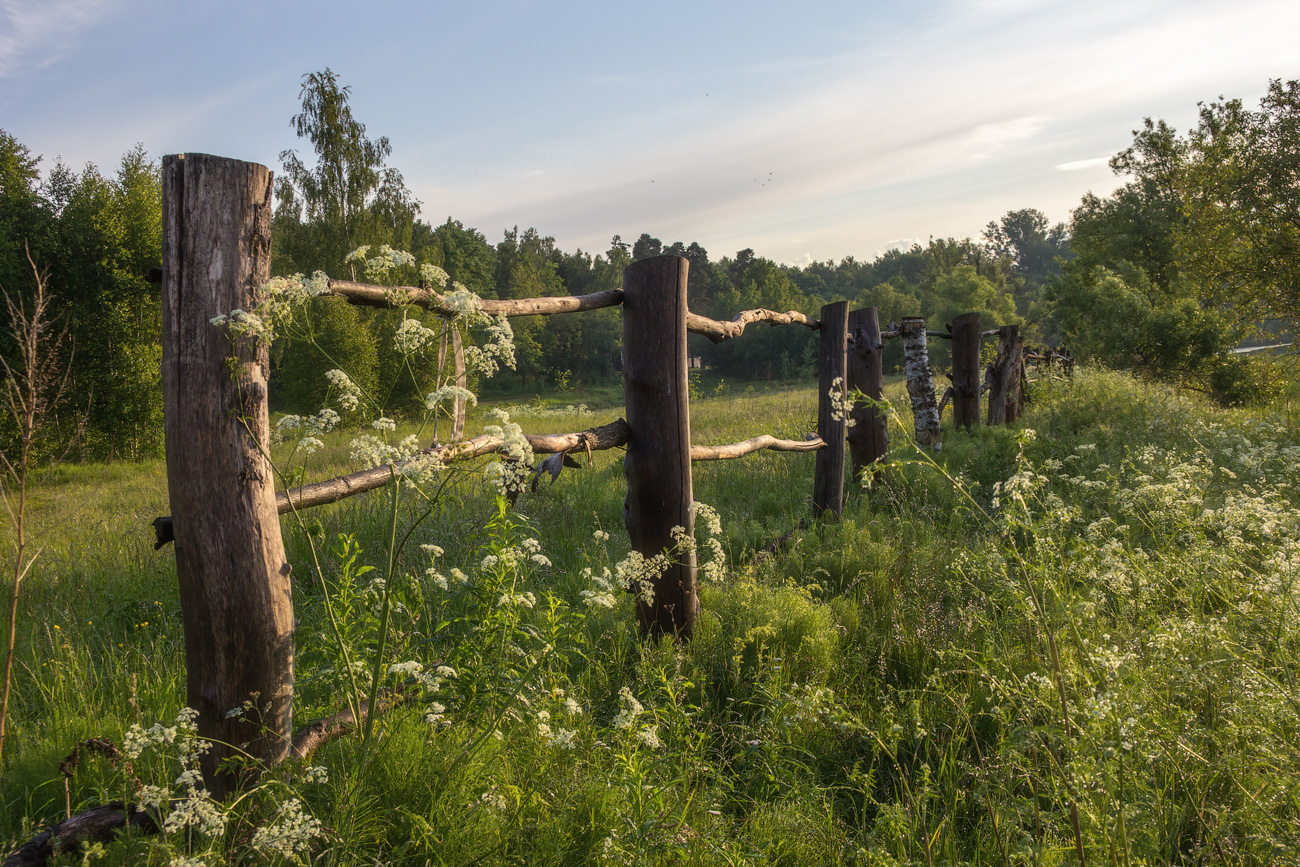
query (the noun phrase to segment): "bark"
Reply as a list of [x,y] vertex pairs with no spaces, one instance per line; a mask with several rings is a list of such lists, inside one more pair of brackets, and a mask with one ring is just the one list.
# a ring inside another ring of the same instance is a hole
[[818,361],[819,383],[818,433],[827,446],[817,452],[812,502],[814,516],[821,517],[827,510],[837,519],[842,516],[844,497],[844,477],[847,418],[840,412],[844,409],[842,399],[847,392],[847,353],[848,301],[842,301],[822,306]]
[[913,411],[916,441],[918,445],[940,451],[942,444],[941,432],[923,318],[904,318],[899,329],[904,341],[905,366],[907,385]]
[[691,446],[691,461],[712,461],[734,459],[765,449],[784,452],[813,452],[826,448],[826,443],[818,437],[803,441],[778,439],[769,435],[761,435],[744,441],[720,446]]
[[[633,548],[649,559],[674,547],[673,529],[680,526],[693,539],[692,485],[686,338],[688,259],[662,255],[634,263],[623,272],[624,306],[623,332],[625,405],[631,434],[624,464],[628,487],[624,516]],[[638,622],[643,635],[656,636],[672,632],[685,639],[691,635],[698,611],[695,552],[676,552],[668,569],[653,580],[653,600],[637,599]]]
[[[411,304],[435,311],[449,318],[455,312],[444,305],[442,296],[432,290],[407,286],[390,287],[339,280],[329,280],[330,294],[343,298],[353,305],[390,308]],[[550,315],[599,309],[622,304],[622,290],[612,289],[586,295],[504,300],[486,299],[481,300],[481,310],[488,315],[520,316],[531,315]]]
[[3,867],[42,867],[56,854],[76,852],[82,842],[97,843],[110,843],[128,827],[137,828],[148,834],[158,833],[159,828],[153,816],[133,805],[128,806],[123,801],[116,801],[80,813],[54,825],[23,845],[3,862]]
[[[269,274],[273,176],[264,166],[200,154],[188,154],[163,158],[163,348],[162,371],[168,487],[176,538],[176,562],[185,637],[188,705],[198,711],[198,735],[214,744],[202,761],[205,782],[218,798],[286,756],[292,729],[293,669],[293,616],[289,577],[277,513],[272,469],[266,456],[269,433],[267,401],[268,348],[264,341],[230,337],[210,320],[235,309],[252,309]],[[251,701],[256,712],[229,718],[226,712]],[[236,758],[240,772],[221,764]]]
[[972,430],[979,426],[980,366],[979,362],[980,350],[981,317],[980,313],[968,313],[956,318],[952,324],[953,380],[952,392],[953,396],[954,422],[956,426]]
[[[882,364],[883,344],[879,327],[877,307],[870,307],[850,312],[848,321],[849,349],[847,357],[849,390],[858,392],[875,401],[883,400],[883,375]],[[884,413],[872,405],[860,400],[853,403],[846,439],[852,465],[852,477],[856,485],[861,483],[865,473],[885,463],[888,445],[887,419]]]
[[990,427],[1007,423],[1008,395],[1013,389],[1013,376],[1018,377],[1019,351],[1020,341],[1018,333],[1018,325],[1004,325],[997,330],[999,341],[997,356],[986,373],[986,380],[988,384],[988,401],[987,422]]

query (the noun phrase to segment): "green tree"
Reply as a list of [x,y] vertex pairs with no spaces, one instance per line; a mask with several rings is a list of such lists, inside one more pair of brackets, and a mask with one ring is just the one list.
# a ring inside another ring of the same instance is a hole
[[309,168],[292,148],[279,154],[284,169],[277,186],[277,204],[273,238],[276,245],[273,267],[280,273],[321,270],[338,274],[348,252],[364,244],[388,244],[405,250],[411,247],[414,224],[420,205],[406,188],[400,171],[385,165],[392,149],[387,138],[367,139],[365,126],[353,116],[349,103],[351,87],[340,86],[337,76],[328,68],[321,72],[304,75],[300,92],[301,110],[290,122],[298,136],[311,142],[317,163]]
[[1185,219],[1176,235],[1178,254],[1188,274],[1199,282],[1207,297],[1235,307],[1243,316],[1300,320],[1300,149],[1300,81],[1272,80],[1257,112],[1247,109],[1239,99],[1202,104],[1198,125],[1180,145],[1178,163],[1170,172],[1181,197]]

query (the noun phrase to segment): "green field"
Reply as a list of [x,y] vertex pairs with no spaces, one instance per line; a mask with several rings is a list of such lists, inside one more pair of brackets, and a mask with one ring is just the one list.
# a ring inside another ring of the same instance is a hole
[[[66,863],[573,864],[1076,864],[1170,864],[1282,864],[1300,859],[1300,632],[1295,610],[1300,566],[1300,425],[1289,401],[1268,410],[1234,410],[1116,373],[1083,369],[1073,383],[1042,384],[1018,425],[966,434],[945,427],[945,446],[932,464],[892,425],[892,470],[870,490],[853,492],[842,522],[807,526],[775,557],[754,554],[810,515],[813,456],[769,453],[694,467],[695,498],[719,511],[726,574],[702,586],[702,621],[689,645],[639,643],[627,594],[603,608],[595,575],[625,559],[621,453],[603,453],[502,510],[475,470],[457,470],[434,500],[379,491],[284,522],[298,616],[296,716],[300,725],[340,709],[378,671],[388,684],[414,682],[416,698],[380,717],[367,741],[358,732],[266,774],[258,788],[231,805],[196,807],[178,778],[185,726],[167,735],[184,702],[184,655],[172,552],[154,552],[151,519],[168,511],[163,463],[58,466],[42,479],[33,498],[30,537],[44,551],[24,585],[0,806],[0,838],[16,844],[71,811],[141,794],[128,771],[102,758],[85,758],[65,788],[58,764],[81,739],[107,736],[120,746],[133,723],[147,732],[132,771],[171,815],[171,833],[133,836]],[[691,409],[694,443],[728,443],[763,433],[798,439],[816,427],[812,388],[706,387]],[[513,414],[529,433],[577,431],[618,417],[613,395],[572,395],[590,409],[515,404]],[[310,479],[348,471],[348,432],[334,432],[305,468]],[[393,514],[402,546],[390,586],[373,583],[387,566]],[[220,817],[212,835],[183,822],[190,809]],[[380,602],[387,592],[393,616],[380,636]],[[900,383],[887,392],[910,424]],[[480,406],[470,430],[490,420]]]

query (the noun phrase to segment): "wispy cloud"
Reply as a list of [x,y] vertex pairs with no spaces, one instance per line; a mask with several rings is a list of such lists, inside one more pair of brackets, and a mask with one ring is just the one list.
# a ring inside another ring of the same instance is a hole
[[1057,171],[1070,172],[1084,170],[1108,165],[1109,161],[1109,157],[1098,157],[1056,164],[1055,168]]
[[55,63],[71,50],[79,34],[104,16],[111,8],[111,3],[103,0],[0,0],[0,78],[11,77],[28,67],[38,69]]

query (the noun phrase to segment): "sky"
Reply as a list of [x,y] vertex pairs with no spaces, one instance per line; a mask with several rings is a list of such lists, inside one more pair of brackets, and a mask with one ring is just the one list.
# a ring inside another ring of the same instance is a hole
[[1255,106],[1272,78],[1300,78],[1300,4],[1292,0],[1089,0],[963,0],[896,2],[618,2],[446,2],[349,4],[328,0],[201,3],[153,0],[0,0],[0,127],[44,160],[113,171],[125,152],[140,142],[152,157],[191,150],[259,162],[279,171],[279,152],[295,148],[310,165],[311,149],[291,129],[303,75],[330,67],[351,90],[351,109],[370,137],[387,136],[397,168],[435,226],[450,216],[498,241],[508,227],[535,227],[565,250],[605,251],[614,235],[701,243],[715,259],[744,248],[783,263],[872,258],[884,250],[937,237],[973,237],[1009,210],[1033,207],[1062,222],[1088,190],[1104,196],[1122,182],[1105,165],[1147,117],[1163,118],[1184,132],[1196,124],[1197,103],[1227,96]]

